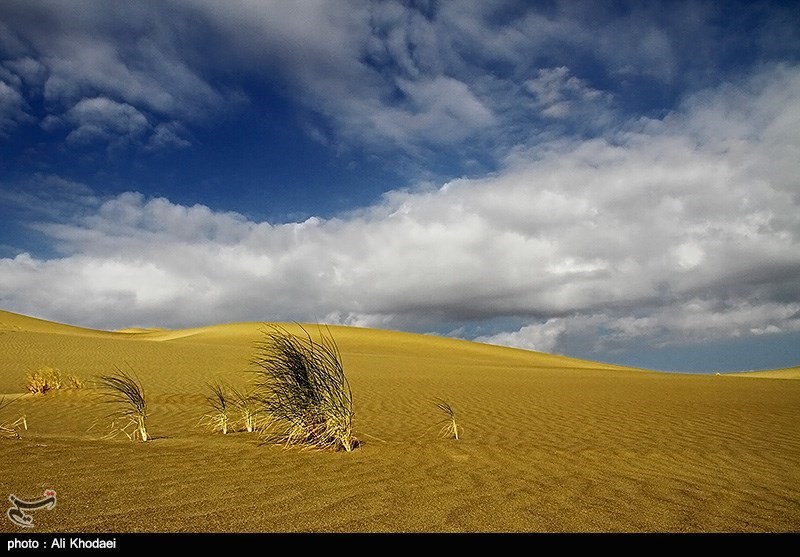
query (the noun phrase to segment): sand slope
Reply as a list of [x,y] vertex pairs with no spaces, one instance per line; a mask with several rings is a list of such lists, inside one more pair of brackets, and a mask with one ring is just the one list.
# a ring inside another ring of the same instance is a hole
[[[0,496],[38,497],[47,486],[58,490],[57,508],[35,513],[36,531],[800,531],[800,382],[658,373],[450,339],[346,327],[332,327],[354,393],[356,433],[366,443],[355,453],[314,452],[260,445],[252,434],[212,435],[196,425],[205,411],[206,382],[217,379],[245,387],[252,343],[259,338],[258,323],[242,323],[176,331],[142,330],[113,333],[81,329],[0,311],[0,393],[21,393],[25,371],[48,364],[86,379],[129,364],[144,382],[151,406],[150,429],[157,439],[147,444],[100,439],[109,409],[92,389],[58,391],[42,397],[26,396],[0,412],[0,423],[26,414],[30,427],[21,440],[0,440]],[[459,442],[437,437],[439,415],[431,399],[445,397],[456,410],[465,433]],[[17,531],[3,516],[0,531]]]
[[783,379],[800,379],[800,366],[773,370],[753,371],[731,374],[731,376],[746,378],[760,378]]

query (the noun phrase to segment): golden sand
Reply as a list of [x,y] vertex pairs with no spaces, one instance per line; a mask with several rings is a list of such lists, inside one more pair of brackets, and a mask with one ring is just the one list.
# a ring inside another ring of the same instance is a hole
[[[23,397],[0,412],[0,424],[26,415],[29,427],[20,440],[0,439],[0,497],[39,498],[47,487],[58,491],[55,509],[36,511],[34,532],[393,531],[800,531],[800,381],[774,379],[799,377],[798,368],[736,376],[659,373],[444,338],[346,327],[331,327],[353,390],[356,435],[364,442],[354,453],[299,450],[260,444],[253,433],[213,434],[197,424],[206,411],[207,382],[219,380],[244,388],[253,344],[259,337],[258,324],[242,323],[174,331],[137,329],[118,332],[103,332],[57,324],[0,311],[0,394],[22,394],[25,372],[49,365],[85,380],[130,364],[142,380],[149,402],[151,443],[101,439],[109,410],[93,388],[71,389]],[[438,397],[452,404],[463,432],[459,441],[438,436],[442,415],[433,401]],[[21,531],[2,515],[0,531]]]

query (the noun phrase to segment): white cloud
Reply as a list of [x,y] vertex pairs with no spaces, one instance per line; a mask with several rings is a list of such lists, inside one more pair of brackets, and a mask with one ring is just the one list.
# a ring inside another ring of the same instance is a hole
[[477,342],[507,346],[542,352],[552,353],[556,351],[559,344],[559,339],[567,329],[569,321],[561,318],[552,318],[540,325],[527,325],[514,332],[503,332],[492,335],[478,337],[473,340]]
[[26,56],[21,58],[8,60],[2,64],[27,83],[36,86],[41,86],[47,78],[47,71],[44,65],[40,62],[30,57]]
[[130,141],[137,140],[150,129],[150,125],[146,117],[134,107],[124,103],[120,103],[104,97],[96,97],[81,100],[65,113],[65,119],[75,127],[67,137],[67,141],[76,143],[99,140]]
[[[395,152],[395,158],[462,154],[469,148],[486,158],[501,157],[513,146],[551,137],[569,123],[583,130],[612,122],[620,115],[609,109],[611,96],[598,83],[625,89],[630,80],[645,80],[652,89],[663,89],[678,82],[709,83],[708,69],[730,55],[730,47],[717,26],[721,8],[692,2],[666,6],[635,3],[612,7],[590,3],[557,3],[551,6],[525,3],[411,3],[396,1],[301,2],[238,0],[179,0],[121,6],[97,0],[54,3],[6,0],[0,42],[10,57],[7,64],[31,86],[42,89],[51,118],[45,124],[47,130],[64,111],[86,99],[105,98],[131,106],[159,127],[145,146],[184,147],[189,135],[173,131],[175,121],[186,127],[245,106],[241,88],[253,83],[280,91],[327,120],[335,148],[367,146],[373,153]],[[755,18],[753,49],[773,52],[776,46],[762,35],[770,26]],[[782,27],[788,45],[798,37]],[[95,136],[98,130],[80,132]]]
[[178,121],[161,122],[153,126],[147,116],[129,104],[121,103],[105,97],[84,98],[64,113],[63,117],[49,116],[41,122],[42,128],[51,132],[56,131],[65,126],[72,128],[66,136],[66,141],[73,144],[90,143],[99,141],[107,144],[112,148],[131,146],[141,147],[146,151],[161,151],[191,146],[186,128]]
[[557,64],[543,70],[563,74],[553,76],[547,94],[560,96],[558,101],[531,103],[529,88],[547,77],[539,72],[543,59],[566,60],[575,53],[602,58],[594,65],[609,73],[617,71],[621,59],[625,59],[631,75],[647,75],[660,80],[672,80],[675,63],[671,45],[683,39],[658,28],[659,16],[636,9],[621,19],[602,14],[614,27],[613,32],[596,25],[596,18],[566,9],[544,16],[544,10],[528,7],[521,14],[498,25],[507,7],[457,4],[413,7],[401,2],[347,2],[346,6],[322,1],[297,3],[236,1],[226,3],[224,9],[212,0],[194,0],[185,4],[205,17],[210,27],[226,38],[223,49],[238,70],[280,79],[291,86],[300,102],[329,119],[340,144],[365,145],[378,150],[400,147],[412,155],[427,147],[434,151],[476,140],[487,150],[501,151],[535,130],[568,117],[583,125],[609,122],[610,95],[595,89]]
[[600,348],[637,338],[659,344],[798,330],[800,269],[799,166],[800,127],[787,127],[800,109],[800,69],[777,66],[735,86],[724,86],[688,99],[681,111],[661,120],[636,120],[610,139],[561,140],[516,152],[499,173],[485,178],[454,180],[437,189],[388,192],[379,204],[329,220],[316,218],[280,225],[252,221],[234,213],[219,213],[201,205],[189,207],[128,192],[81,211],[74,218],[40,225],[64,253],[59,259],[43,260],[26,255],[0,260],[0,305],[6,308],[86,324],[113,327],[137,324],[185,325],[244,319],[336,319],[344,322],[423,330],[481,319],[511,317],[527,321],[520,330],[481,338],[555,351],[574,338],[593,338]]
[[441,76],[427,81],[411,81],[399,79],[396,86],[408,97],[408,103],[396,108],[384,107],[362,115],[369,122],[364,124],[378,137],[387,137],[402,145],[412,144],[420,138],[436,143],[451,144],[465,139],[475,132],[492,124],[494,119],[490,110],[473,94],[465,83],[454,79]]
[[100,93],[123,101],[134,106],[168,116],[178,116],[191,120],[202,119],[207,112],[220,106],[226,98],[213,88],[173,52],[163,51],[168,45],[155,43],[150,40],[138,40],[126,59],[121,56],[128,49],[119,49],[110,39],[93,37],[88,34],[77,37],[69,35],[58,37],[49,46],[43,43],[39,45],[49,66],[50,74],[45,84],[44,93],[48,100],[68,105],[89,95]]
[[[27,61],[16,61],[20,63],[13,62],[0,63],[0,139],[8,138],[11,134],[20,124],[30,122],[34,120],[29,112],[30,107],[23,94],[23,82],[33,79],[29,73],[32,69],[30,65],[25,63]],[[0,40],[3,30],[0,27]]]
[[718,300],[692,298],[654,309],[641,316],[614,310],[552,318],[542,323],[531,323],[517,330],[478,337],[476,341],[548,352],[567,351],[572,348],[597,351],[612,352],[644,339],[650,347],[695,344],[717,340],[767,334],[800,332],[800,303],[759,302],[742,298],[732,299],[722,303]]
[[163,122],[156,125],[150,138],[145,148],[147,150],[162,150],[170,148],[184,148],[190,146],[191,142],[186,138],[188,133],[184,126],[178,121]]
[[561,119],[570,117],[574,118],[590,116],[594,119],[600,116],[605,116],[611,99],[611,95],[592,88],[583,80],[571,75],[567,67],[561,66],[554,68],[544,68],[539,70],[535,78],[528,80],[525,84],[527,88],[535,97],[542,114],[550,118]]
[[0,137],[7,134],[18,125],[19,122],[31,119],[26,110],[27,104],[17,88],[0,79]]
[[[16,107],[22,98],[33,97],[45,99],[44,108],[48,112],[41,123],[43,129],[53,131],[66,121],[76,126],[67,136],[70,142],[104,139],[113,145],[129,142],[149,126],[147,118],[156,126],[155,133],[144,145],[148,148],[185,147],[186,137],[176,133],[175,121],[198,123],[241,103],[242,97],[235,89],[226,89],[212,85],[203,72],[203,45],[187,18],[192,18],[191,10],[176,10],[174,5],[130,5],[122,7],[106,2],[87,1],[70,3],[16,2],[11,0],[3,6],[3,17],[10,25],[0,26],[0,44],[8,47],[1,53],[9,57],[0,64],[0,79],[4,68],[22,81],[15,91],[22,97],[13,99]],[[6,119],[8,93],[0,89],[0,127]]]

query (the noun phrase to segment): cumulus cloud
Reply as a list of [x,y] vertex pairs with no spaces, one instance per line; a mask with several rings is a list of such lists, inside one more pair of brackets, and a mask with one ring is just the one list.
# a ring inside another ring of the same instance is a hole
[[783,303],[743,298],[692,298],[648,310],[640,308],[612,309],[599,313],[591,313],[551,318],[539,323],[528,324],[515,331],[509,331],[477,337],[476,341],[547,352],[594,352],[613,353],[643,340],[652,348],[702,343],[716,340],[781,333],[800,332],[800,303]]
[[800,330],[800,199],[797,194],[800,98],[800,69],[779,65],[747,79],[693,95],[673,114],[659,120],[637,119],[606,138],[559,140],[520,149],[508,157],[502,170],[488,177],[448,181],[439,188],[388,192],[378,204],[332,218],[275,224],[132,193],[87,203],[70,218],[42,219],[38,228],[53,238],[63,255],[48,260],[25,254],[0,260],[0,306],[11,309],[94,326],[159,325],[179,326],[233,320],[286,319],[319,320],[426,331],[487,319],[512,317],[523,321],[520,329],[481,335],[482,340],[557,352],[576,342],[591,342],[596,349],[610,349],[634,338],[658,345]]
[[[542,352],[553,353],[558,349],[561,338],[571,324],[570,330],[574,330],[574,324],[563,318],[551,318],[541,324],[526,325],[514,332],[502,332],[491,335],[478,336],[474,340],[478,342],[507,346]],[[586,326],[585,320],[581,324]]]

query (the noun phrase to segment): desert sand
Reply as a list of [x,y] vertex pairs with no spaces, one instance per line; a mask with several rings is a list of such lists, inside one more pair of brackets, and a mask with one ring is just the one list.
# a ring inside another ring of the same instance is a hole
[[[314,451],[264,444],[253,433],[213,434],[197,423],[207,411],[207,382],[217,380],[244,388],[254,341],[259,339],[259,323],[229,324],[182,330],[134,329],[112,332],[83,329],[0,311],[0,393],[11,399],[23,393],[26,372],[48,365],[87,381],[118,366],[134,369],[144,385],[150,408],[149,429],[155,440],[103,439],[109,409],[95,388],[63,389],[43,395],[27,394],[0,412],[0,424],[25,415],[29,428],[20,439],[0,439],[0,497],[38,498],[49,487],[59,494],[56,508],[36,511],[34,532],[485,532],[800,531],[800,385],[798,368],[748,374],[700,375],[654,372],[444,338],[348,327],[331,327],[353,392],[355,434],[363,443],[353,452]],[[458,441],[439,436],[441,415],[433,401],[438,396],[453,406],[464,432]],[[22,531],[2,515],[0,532]]]

